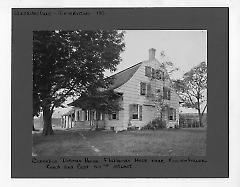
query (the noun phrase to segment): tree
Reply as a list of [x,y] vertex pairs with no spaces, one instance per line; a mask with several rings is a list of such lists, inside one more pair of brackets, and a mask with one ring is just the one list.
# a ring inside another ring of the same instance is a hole
[[[183,101],[183,106],[190,108],[192,108],[197,109],[198,113],[200,127],[201,126],[203,125],[202,120],[203,115],[207,107],[206,101],[207,101],[206,97],[207,85],[207,66],[205,62],[201,62],[200,64],[193,68],[191,70],[184,74],[183,78],[175,81],[175,83],[174,81],[175,87]],[[204,106],[202,108],[202,105],[206,105]]]
[[68,97],[73,96],[80,95],[93,85],[97,85],[103,87],[107,87],[107,82],[105,81],[103,72],[106,70],[115,71],[117,66],[121,60],[119,55],[124,49],[125,45],[123,41],[124,36],[124,32],[115,30],[107,31],[100,30],[94,31],[87,31],[83,30],[75,31],[34,31],[33,34],[33,108],[38,114],[40,110],[43,112],[43,122],[44,120],[43,134],[48,135],[53,134],[51,119],[55,107],[58,107],[62,105]]
[[[40,112],[40,102],[41,104],[40,99],[37,93],[38,92],[33,92],[33,111],[32,115],[34,119],[34,115],[35,116],[38,117]],[[33,125],[32,123],[33,127],[32,125],[32,131],[35,131],[36,130],[34,126],[34,120],[33,121]],[[32,90],[34,90],[38,89],[36,88],[34,89]]]
[[[92,111],[96,111],[98,113],[107,114],[111,114],[114,110],[114,112],[119,111],[123,109],[120,104],[119,99],[121,98],[122,94],[114,91],[115,90],[104,90],[106,91],[95,90],[94,92],[88,93],[84,93],[76,100],[70,104],[68,104],[77,107],[78,107],[84,110],[88,110],[90,113],[90,127],[93,123],[93,120]],[[98,124],[96,124],[96,129],[98,129]]]

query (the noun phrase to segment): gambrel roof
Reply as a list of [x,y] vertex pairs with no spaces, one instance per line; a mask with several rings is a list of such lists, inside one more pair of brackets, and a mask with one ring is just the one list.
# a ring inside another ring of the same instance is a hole
[[108,78],[113,78],[113,83],[110,87],[110,89],[115,89],[126,83],[127,81],[131,79],[131,78],[139,68],[141,66],[142,62],[139,63],[134,65],[113,75]]

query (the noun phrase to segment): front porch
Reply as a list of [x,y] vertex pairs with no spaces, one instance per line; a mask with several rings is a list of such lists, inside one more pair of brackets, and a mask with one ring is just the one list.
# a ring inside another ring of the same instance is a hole
[[95,111],[84,110],[77,108],[75,108],[62,115],[61,124],[62,124],[61,127],[65,129],[69,129],[74,127],[76,129],[92,129],[99,128],[101,129],[105,127],[105,115],[101,114],[99,114]]

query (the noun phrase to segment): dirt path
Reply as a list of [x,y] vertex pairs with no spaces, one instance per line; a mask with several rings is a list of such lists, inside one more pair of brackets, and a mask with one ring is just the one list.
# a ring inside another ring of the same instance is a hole
[[83,133],[80,132],[82,131],[78,131],[78,134],[82,137],[83,141],[85,141],[86,144],[85,144],[87,148],[91,149],[97,156],[101,156],[101,151],[99,149],[92,145],[91,144],[83,134]]

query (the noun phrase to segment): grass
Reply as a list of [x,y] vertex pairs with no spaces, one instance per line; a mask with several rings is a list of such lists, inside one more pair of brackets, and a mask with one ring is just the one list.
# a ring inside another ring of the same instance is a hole
[[[45,137],[40,134],[33,134],[33,150],[37,155],[60,156],[79,156],[83,155],[92,156],[96,155],[105,156],[170,156],[168,155],[177,156],[204,156],[206,153],[206,129],[200,128],[194,128],[192,129],[166,129],[153,131],[149,130],[143,131],[125,131],[117,133],[109,131],[55,131],[55,135],[51,136]],[[99,152],[94,151],[94,148],[98,148]]]

